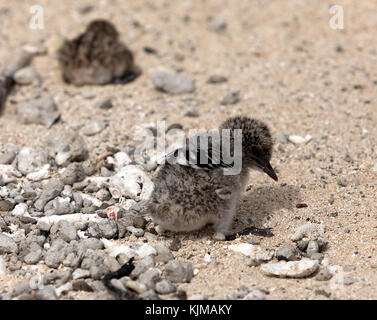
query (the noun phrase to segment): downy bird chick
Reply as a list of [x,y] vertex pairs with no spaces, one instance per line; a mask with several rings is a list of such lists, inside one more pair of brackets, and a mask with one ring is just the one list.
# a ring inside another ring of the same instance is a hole
[[119,35],[114,25],[105,20],[94,20],[88,26],[85,32],[72,40],[65,40],[58,52],[58,59],[64,81],[78,86],[85,85],[100,85],[117,82],[124,83],[132,80],[137,76],[139,72],[134,64],[134,60],[132,52],[119,39]]
[[[166,230],[177,232],[187,232],[200,229],[209,224],[213,224],[216,232],[213,238],[224,241],[233,221],[240,196],[247,183],[250,169],[256,169],[267,174],[277,182],[278,179],[270,163],[272,153],[273,141],[268,127],[261,121],[245,117],[235,117],[227,120],[219,127],[220,142],[210,141],[207,150],[201,149],[200,144],[196,149],[191,147],[198,137],[194,137],[186,146],[174,152],[175,160],[171,161],[171,154],[167,157],[167,161],[158,170],[154,180],[155,189],[145,207],[145,213],[150,215],[154,222],[158,224],[157,231],[161,233]],[[228,129],[230,148],[230,154],[233,158],[232,164],[224,156],[224,129]],[[249,232],[261,235],[269,235],[269,230],[250,227]],[[242,163],[239,172],[231,173],[225,173],[238,160]],[[236,155],[235,143],[237,136],[237,129],[242,130],[240,137],[240,152]],[[233,235],[227,237],[232,240]],[[200,158],[200,152],[204,155]],[[213,161],[216,157],[218,161]]]

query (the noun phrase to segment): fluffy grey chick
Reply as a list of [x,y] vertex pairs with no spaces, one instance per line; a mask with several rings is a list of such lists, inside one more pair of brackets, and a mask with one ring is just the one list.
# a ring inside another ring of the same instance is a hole
[[[264,172],[277,181],[278,179],[270,163],[273,143],[269,129],[263,122],[245,117],[235,117],[229,119],[222,124],[219,129],[230,129],[230,145],[234,146],[235,129],[242,129],[242,168],[238,174],[225,175],[224,170],[230,166],[222,156],[221,144],[209,143],[209,148],[204,152],[206,162],[199,158],[200,148],[193,152],[189,150],[189,144],[183,151],[183,158],[178,156],[176,163],[165,163],[159,169],[154,179],[155,189],[144,211],[151,216],[154,222],[158,224],[157,231],[161,233],[166,230],[177,232],[186,232],[200,229],[208,224],[213,224],[216,232],[214,238],[222,241],[227,234],[233,221],[240,196],[246,185],[249,174],[249,169],[257,169]],[[258,232],[257,228],[251,227],[250,232]],[[212,160],[216,155],[220,155],[214,164]],[[234,154],[234,148],[230,152]]]
[[64,81],[79,86],[87,84],[100,85],[116,82],[127,82],[135,78],[139,72],[134,64],[134,60],[132,52],[119,39],[119,35],[114,25],[105,20],[94,20],[88,26],[85,32],[72,40],[65,40],[58,52],[58,59]]

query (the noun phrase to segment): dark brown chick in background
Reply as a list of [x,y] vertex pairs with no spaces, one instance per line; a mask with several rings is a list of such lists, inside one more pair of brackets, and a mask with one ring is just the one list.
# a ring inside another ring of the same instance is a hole
[[88,26],[85,32],[72,40],[65,40],[58,52],[58,59],[64,81],[78,86],[85,85],[102,85],[110,83],[125,83],[131,81],[138,76],[140,72],[134,64],[134,58],[132,52],[119,39],[119,35],[114,25],[105,20],[94,20]]

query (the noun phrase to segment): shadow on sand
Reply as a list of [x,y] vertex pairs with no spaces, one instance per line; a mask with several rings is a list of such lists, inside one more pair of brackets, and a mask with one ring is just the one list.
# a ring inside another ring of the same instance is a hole
[[[269,218],[283,208],[289,210],[294,208],[296,203],[301,202],[300,192],[300,188],[293,185],[278,185],[280,186],[265,185],[249,191],[241,197],[237,212],[230,233],[238,232],[248,227],[253,226],[260,228],[263,228],[263,226]],[[193,240],[205,237],[211,237],[214,231],[210,225],[199,231],[187,233],[182,233],[176,234],[169,232],[164,235],[168,238],[188,239]]]

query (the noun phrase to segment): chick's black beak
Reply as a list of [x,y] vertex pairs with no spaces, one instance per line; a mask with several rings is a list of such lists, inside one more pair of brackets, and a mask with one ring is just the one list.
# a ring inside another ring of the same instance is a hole
[[267,164],[264,165],[263,168],[262,168],[265,173],[269,176],[276,181],[278,181],[278,178],[274,170],[268,161]]

